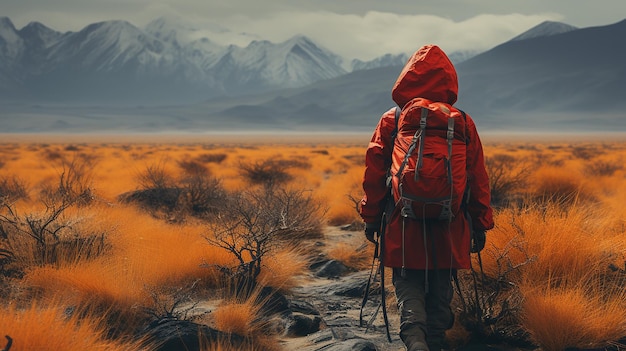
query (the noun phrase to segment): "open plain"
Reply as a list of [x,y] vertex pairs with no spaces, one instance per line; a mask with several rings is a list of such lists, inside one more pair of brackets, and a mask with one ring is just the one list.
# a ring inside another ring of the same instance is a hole
[[[0,258],[0,334],[12,339],[11,350],[176,350],[155,326],[173,322],[195,327],[196,350],[348,350],[358,344],[361,350],[403,350],[397,335],[399,325],[392,284],[386,283],[392,342],[386,342],[381,313],[374,317],[370,329],[359,325],[359,310],[374,251],[362,236],[362,223],[356,210],[369,135],[320,133],[236,133],[228,134],[36,135],[0,134]],[[496,212],[496,228],[489,232],[481,260],[482,272],[459,273],[460,291],[455,298],[456,324],[447,337],[458,350],[619,350],[625,348],[626,322],[626,138],[623,134],[598,134],[484,133],[483,142]],[[364,311],[369,318],[376,312],[380,288]]]

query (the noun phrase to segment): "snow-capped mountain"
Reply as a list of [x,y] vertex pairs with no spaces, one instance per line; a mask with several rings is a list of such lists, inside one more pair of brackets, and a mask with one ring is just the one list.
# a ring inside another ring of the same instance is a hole
[[18,33],[12,22],[7,17],[0,17],[0,57],[5,66],[18,58],[21,54],[24,48],[24,42]]
[[[341,67],[341,58],[327,50],[321,48],[304,36],[296,36],[280,44],[273,44],[267,41],[254,41],[245,48],[230,46],[216,64],[210,69],[214,77],[228,85],[251,87],[264,85],[269,87],[273,86],[292,87],[303,86],[302,82],[312,82],[335,77],[346,73]],[[247,93],[251,89],[244,89]]]
[[69,35],[63,40],[54,45],[48,50],[46,64],[56,66],[70,65],[75,69],[81,70],[85,69],[91,72],[114,71],[129,65],[137,65],[137,69],[158,65],[165,60],[173,60],[167,54],[166,45],[158,39],[146,34],[128,22],[122,21],[110,21],[91,24],[80,31]]
[[162,41],[167,42],[179,47],[193,41],[194,33],[198,32],[199,30],[193,26],[177,18],[172,19],[163,17],[160,17],[147,24],[143,29],[147,33]]
[[19,30],[18,35],[27,43],[34,46],[34,48],[47,48],[51,46],[57,42],[62,38],[64,34],[60,32],[54,30],[46,26],[39,22],[31,22]]
[[[219,28],[208,29],[169,20],[157,20],[142,29],[123,21],[110,21],[92,24],[77,32],[61,33],[35,22],[17,30],[9,19],[0,17],[0,117],[4,132],[83,131],[190,131],[294,129],[301,130],[371,130],[382,112],[393,106],[389,92],[407,56],[385,55],[368,62],[353,61],[354,71],[346,73],[338,56],[322,48],[304,36],[296,36],[282,43],[257,40],[243,46],[222,44],[234,33],[224,31],[225,36],[212,36]],[[456,65],[460,83],[458,106],[476,116],[483,126],[494,128],[524,127],[529,128],[623,130],[626,123],[623,119],[626,51],[617,43],[626,33],[626,20],[612,25],[579,29],[558,23],[542,24],[486,52],[453,52],[448,55]],[[580,47],[595,54],[591,66],[588,55],[581,55]]]
[[366,70],[371,69],[383,67],[394,66],[403,66],[408,61],[409,55],[405,53],[395,55],[391,54],[387,54],[369,61],[362,61],[355,58],[351,63],[352,71]]
[[159,101],[195,101],[218,96],[230,96],[288,87],[299,87],[346,73],[341,67],[341,58],[331,52],[320,47],[304,36],[296,36],[282,43],[272,43],[268,41],[255,41],[244,47],[219,45],[206,38],[193,39],[199,33],[193,27],[160,19],[153,21],[143,30],[125,21],[108,21],[91,24],[77,32],[59,33],[35,22],[17,31],[10,20],[5,17],[0,19],[0,87],[4,90],[25,90],[29,98],[60,101],[81,100],[90,96],[90,100],[122,100],[142,102]]
[[558,34],[566,33],[578,29],[577,27],[567,24],[559,22],[549,21],[545,21],[527,31],[526,31],[511,39],[510,41],[515,41],[524,40],[541,37],[545,37]]

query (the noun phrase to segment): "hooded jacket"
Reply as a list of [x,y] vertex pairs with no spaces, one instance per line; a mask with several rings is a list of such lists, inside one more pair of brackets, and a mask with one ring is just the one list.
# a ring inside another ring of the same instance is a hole
[[[400,206],[396,206],[388,220],[383,243],[383,261],[386,266],[391,267],[414,269],[466,269],[470,267],[470,221],[463,215],[457,215],[451,222],[431,220],[426,223],[400,216]],[[392,89],[392,97],[398,106],[403,107],[414,98],[421,98],[446,104],[453,113],[461,113],[452,105],[457,101],[458,82],[455,68],[444,52],[436,45],[427,45],[415,52],[403,68]],[[360,214],[365,222],[372,224],[381,222],[389,189],[386,182],[393,147],[392,136],[396,127],[394,107],[383,114],[371,138],[366,154],[366,165],[363,180],[364,197],[361,201]],[[474,230],[488,230],[494,227],[490,198],[489,181],[485,167],[482,144],[471,116],[466,113],[467,159],[467,172],[470,197],[466,206]]]

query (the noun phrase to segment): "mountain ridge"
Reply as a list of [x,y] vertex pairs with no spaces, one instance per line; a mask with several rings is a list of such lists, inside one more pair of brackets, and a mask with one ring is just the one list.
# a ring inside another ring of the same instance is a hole
[[[0,90],[7,102],[0,104],[0,116],[7,131],[92,130],[154,131],[171,130],[195,131],[244,129],[259,130],[371,130],[382,113],[394,105],[390,95],[391,87],[402,67],[403,58],[389,56],[383,67],[370,66],[366,69],[347,72],[338,64],[339,58],[301,35],[277,44],[259,40],[245,47],[231,46],[223,47],[193,34],[181,37],[163,32],[163,40],[128,23],[117,23],[123,43],[111,41],[104,45],[88,35],[104,27],[83,28],[81,35],[92,40],[80,40],[62,51],[59,43],[78,37],[77,32],[61,33],[31,26],[43,42],[59,41],[40,50],[39,54],[50,54],[54,49],[65,53],[85,50],[90,53],[124,44],[131,56],[116,55],[120,50],[106,50],[93,65],[103,69],[112,63],[126,62],[126,70],[102,71],[93,77],[93,70],[88,67],[83,75],[71,76],[83,62],[79,60],[82,55],[75,55],[76,66],[63,61],[53,70],[42,70],[39,80],[15,74],[6,60],[0,61]],[[460,88],[458,105],[472,115],[479,125],[492,130],[511,128],[621,130],[626,129],[623,111],[626,107],[622,97],[626,83],[626,53],[614,40],[626,34],[626,20],[610,25],[575,29],[557,24],[557,30],[547,31],[539,25],[527,31],[525,39],[518,36],[481,54],[466,53],[470,58],[456,64]],[[171,75],[144,81],[138,67],[146,68],[145,62],[154,62],[153,68]],[[19,33],[8,20],[0,22],[0,56],[5,54],[6,43],[16,38],[3,39],[3,32]],[[66,101],[67,96],[53,95],[60,82],[73,89],[70,97],[82,99]],[[107,104],[106,93],[112,91],[129,99],[118,104]],[[18,98],[28,95],[46,95],[51,103],[44,104]],[[24,80],[37,88],[26,91],[10,88]],[[155,93],[168,97],[159,100],[158,107],[146,103]],[[29,72],[37,72],[36,61],[47,57],[35,55]],[[136,78],[121,87],[115,79]],[[215,94],[204,94],[206,83],[213,86]],[[311,80],[305,84],[288,84],[292,78],[296,81]],[[263,62],[256,58],[272,56],[279,58]],[[189,65],[173,64],[189,60]],[[227,95],[235,89],[240,95]],[[97,92],[99,99],[89,100]],[[137,48],[130,44],[144,43]],[[100,83],[93,86],[94,77]]]

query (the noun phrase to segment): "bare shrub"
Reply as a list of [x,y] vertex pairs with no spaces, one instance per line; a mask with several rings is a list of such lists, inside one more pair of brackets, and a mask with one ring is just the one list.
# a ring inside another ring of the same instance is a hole
[[208,173],[208,169],[202,164],[196,161],[178,161],[178,166],[182,169],[185,174],[189,175],[193,175],[204,174]]
[[167,212],[172,212],[176,207],[181,193],[181,189],[176,184],[175,178],[165,168],[164,163],[160,162],[154,164],[148,165],[144,171],[137,176],[139,186],[138,190],[120,195],[120,201],[127,203],[136,203],[149,210],[154,211],[163,210]]
[[188,212],[196,216],[201,216],[216,213],[224,200],[228,195],[223,187],[220,180],[210,175],[209,171],[203,166],[193,162],[192,165],[188,165],[185,174],[180,181],[180,186],[182,190],[181,206]]
[[576,146],[572,148],[571,152],[574,157],[580,159],[585,160],[589,160],[599,155],[604,154],[604,151],[600,150],[597,148],[593,146]]
[[[15,257],[20,250],[15,247],[25,241],[33,243],[33,263],[37,265],[43,265],[55,263],[57,260],[57,247],[61,241],[61,236],[64,231],[70,229],[70,224],[62,219],[62,213],[73,204],[65,201],[61,202],[50,201],[52,202],[44,202],[45,210],[39,213],[31,213],[22,215],[18,212],[13,204],[7,203],[3,204],[2,213],[0,213],[0,235],[5,238],[10,249]],[[29,261],[29,257],[21,257],[27,261]]]
[[14,176],[12,177],[0,177],[0,198],[4,198],[11,202],[20,199],[27,199],[29,196],[28,192],[27,187],[24,182]]
[[620,171],[624,169],[624,164],[620,161],[612,162],[610,161],[596,160],[585,167],[585,173],[590,176],[612,176],[615,172]]
[[120,195],[119,200],[126,203],[136,203],[152,212],[155,216],[161,216],[161,212],[169,221],[180,222],[188,215],[202,217],[216,212],[223,200],[227,195],[221,184],[220,180],[211,176],[207,168],[203,165],[194,161],[182,161],[177,164],[183,169],[183,175],[178,179],[167,172],[163,163],[150,165],[139,176],[140,189]]
[[285,160],[286,159],[280,159],[275,161],[277,164],[283,167],[290,169],[294,168],[297,169],[309,169],[311,168],[311,164],[308,160],[304,159],[294,158],[293,158]]
[[140,187],[144,189],[167,189],[173,187],[175,183],[174,177],[166,170],[163,162],[159,162],[159,163],[148,165],[144,171],[138,175],[138,179]]
[[64,156],[63,155],[61,152],[54,150],[48,149],[44,151],[43,156],[44,160],[51,161],[55,161],[62,160]]
[[81,150],[80,147],[79,147],[75,145],[68,145],[63,149],[66,151],[79,151]]
[[246,190],[234,195],[231,200],[225,203],[222,211],[215,222],[210,227],[210,233],[205,236],[206,240],[211,244],[225,249],[235,257],[238,263],[237,267],[224,267],[223,272],[239,283],[235,286],[246,286],[251,289],[255,284],[263,266],[263,259],[269,254],[286,243],[309,237],[321,237],[321,206],[313,200],[310,193],[300,190],[288,190],[271,187],[263,187],[255,189]]
[[227,157],[227,155],[223,153],[208,153],[206,154],[202,154],[196,157],[195,161],[203,163],[215,163],[219,164],[223,162]]
[[95,163],[94,158],[76,157],[71,160],[63,162],[62,169],[59,179],[57,193],[68,201],[80,205],[85,205],[91,202],[94,198],[93,185],[93,174],[95,167]]
[[485,163],[489,178],[491,193],[491,200],[494,205],[502,205],[511,200],[512,196],[526,185],[531,168],[529,164],[521,162],[514,157],[504,154],[497,154],[493,156],[486,158]]
[[189,286],[173,288],[147,288],[148,292],[152,299],[152,306],[144,307],[144,311],[156,322],[167,320],[190,320],[188,313],[197,306],[197,302],[194,302],[193,296],[198,282],[197,280]]
[[273,160],[266,160],[262,161],[258,161],[250,164],[246,163],[241,163],[240,166],[243,175],[250,183],[258,185],[263,184],[270,186],[282,184],[292,179],[292,177],[286,170],[290,167],[284,163]]

